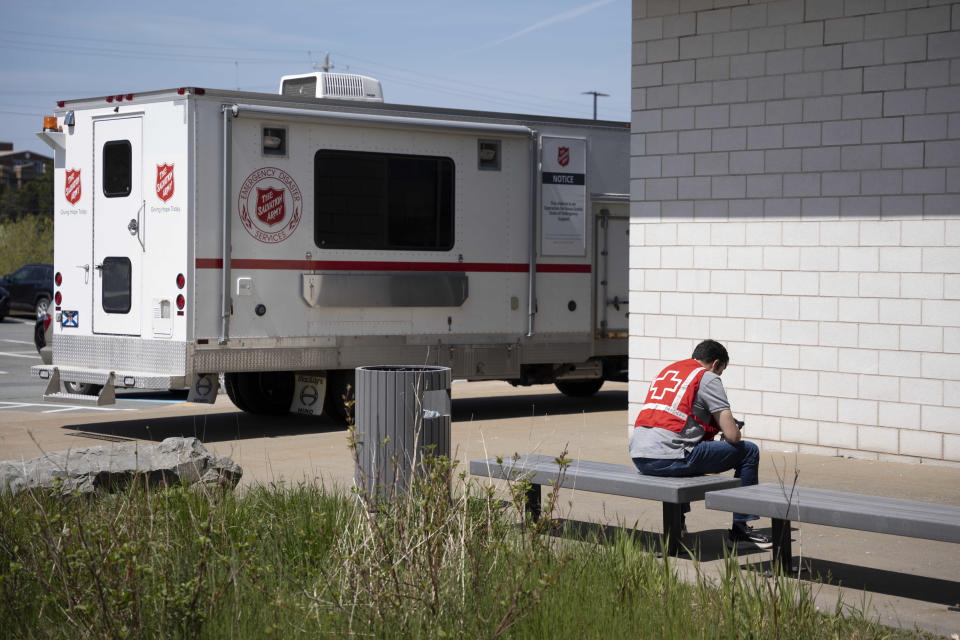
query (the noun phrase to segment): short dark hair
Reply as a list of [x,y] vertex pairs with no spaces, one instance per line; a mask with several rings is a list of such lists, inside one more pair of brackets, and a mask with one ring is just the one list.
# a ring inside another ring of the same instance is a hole
[[729,356],[725,347],[720,343],[711,339],[706,339],[697,345],[692,355],[692,358],[702,362],[711,363],[719,359],[721,365],[726,366],[729,362]]

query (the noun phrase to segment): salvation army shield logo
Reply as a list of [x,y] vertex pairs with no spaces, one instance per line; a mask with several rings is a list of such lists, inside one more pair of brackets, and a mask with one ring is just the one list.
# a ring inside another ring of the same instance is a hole
[[558,163],[561,167],[565,167],[569,164],[570,158],[570,151],[569,147],[564,147],[562,146],[558,148]]
[[81,197],[81,171],[78,169],[68,169],[66,173],[64,193],[66,200],[75,206]]
[[166,202],[174,195],[174,164],[161,164],[157,165],[156,194],[161,201]]
[[257,187],[256,212],[256,217],[267,226],[273,226],[282,222],[286,214],[285,210],[284,189],[277,190],[271,187],[264,189]]
[[239,216],[244,227],[249,234],[258,241],[266,243],[279,243],[292,235],[297,228],[301,219],[303,205],[301,192],[293,177],[281,169],[274,167],[264,167],[253,172],[244,180],[239,193],[238,202]]

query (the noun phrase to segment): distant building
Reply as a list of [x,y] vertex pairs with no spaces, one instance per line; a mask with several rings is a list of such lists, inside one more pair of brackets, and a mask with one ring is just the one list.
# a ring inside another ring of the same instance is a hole
[[0,187],[11,187],[17,189],[21,188],[24,183],[44,173],[48,165],[52,164],[53,158],[30,151],[14,151],[12,142],[0,142]]

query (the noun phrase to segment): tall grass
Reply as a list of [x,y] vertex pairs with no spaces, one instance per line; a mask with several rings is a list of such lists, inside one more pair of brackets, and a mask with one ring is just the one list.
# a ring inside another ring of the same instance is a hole
[[508,501],[454,473],[448,460],[433,460],[405,498],[371,505],[358,494],[310,485],[253,487],[240,496],[228,491],[197,492],[180,487],[149,489],[135,483],[124,494],[60,497],[39,493],[0,496],[0,627],[7,638],[243,638],[278,637],[463,638],[584,638],[603,637],[684,638],[894,638],[914,635],[881,627],[854,613],[817,612],[807,585],[785,578],[768,580],[729,562],[720,580],[680,581],[669,558],[661,560],[623,533],[606,542],[564,536],[554,500],[545,501],[545,514],[537,524],[523,517],[524,481],[511,482]]

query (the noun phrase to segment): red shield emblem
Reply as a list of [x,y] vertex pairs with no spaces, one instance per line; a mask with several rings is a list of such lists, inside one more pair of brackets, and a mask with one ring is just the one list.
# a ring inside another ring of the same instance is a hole
[[561,167],[565,167],[569,164],[570,158],[570,152],[569,147],[558,147],[558,162]]
[[71,204],[76,205],[81,196],[81,171],[78,169],[71,169],[66,171],[65,186],[64,192],[66,200],[70,202]]
[[174,164],[162,164],[157,166],[156,193],[161,201],[166,202],[174,195]]
[[285,214],[284,189],[264,188],[257,187],[256,215],[259,220],[268,226],[272,226],[279,223],[284,220]]

